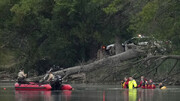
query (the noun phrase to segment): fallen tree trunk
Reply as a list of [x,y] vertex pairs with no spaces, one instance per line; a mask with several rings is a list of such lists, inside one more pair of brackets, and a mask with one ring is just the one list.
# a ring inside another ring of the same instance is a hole
[[[86,65],[83,65],[72,67],[58,71],[57,71],[52,74],[58,75],[56,74],[64,76],[64,78],[68,77],[69,75],[76,74],[82,72],[89,72],[105,66],[107,66],[114,67],[119,65],[123,61],[129,60],[135,58],[146,55],[144,53],[144,51],[136,49],[133,49],[129,50],[125,52],[112,56],[102,59]],[[40,76],[36,77],[30,78],[27,80],[37,80],[43,77],[44,76]]]
[[[165,61],[169,59],[180,60],[180,56],[178,55],[165,55],[167,56],[161,55],[157,55],[159,56],[151,56],[138,60],[134,62],[129,62],[122,65],[119,65],[117,70],[115,71],[111,71],[111,69],[108,70],[112,72],[110,73],[105,73],[108,75],[106,75],[102,78],[102,82],[105,81],[106,78],[111,76],[112,75],[116,73],[121,74],[116,78],[119,78],[123,76],[123,77],[128,76],[132,76],[136,79],[143,75],[148,77],[150,77],[146,75],[148,75],[154,71],[156,71],[156,74],[157,72],[156,70],[164,63],[165,63]],[[175,62],[170,70],[167,74],[168,77],[171,75],[168,75],[169,74],[175,69],[176,66],[177,68],[178,61],[175,61]],[[136,71],[132,71],[135,73],[133,74],[134,73],[128,74],[123,75],[125,74],[123,73],[128,73],[134,69]],[[147,67],[145,66],[148,61],[151,61],[151,64]],[[166,75],[166,73],[164,73],[165,75]],[[122,81],[123,78],[121,78]],[[167,78],[166,76],[164,77]],[[177,74],[176,72],[175,74]],[[160,81],[162,81],[161,79]]]

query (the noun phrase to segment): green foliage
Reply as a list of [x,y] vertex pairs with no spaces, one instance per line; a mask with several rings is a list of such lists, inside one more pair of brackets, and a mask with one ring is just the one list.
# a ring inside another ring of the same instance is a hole
[[149,2],[143,7],[143,8],[131,21],[132,24],[131,24],[129,28],[134,34],[141,33],[146,35],[153,36],[159,39],[171,40],[174,46],[174,51],[179,51],[179,46],[178,42],[179,38],[179,31],[178,33],[180,27],[179,20],[180,14],[179,10],[180,8],[179,6],[180,2],[179,2],[176,0],[169,0],[165,1],[161,0],[154,0]]
[[112,3],[109,4],[108,7],[102,9],[108,14],[112,14],[117,12],[123,8],[124,5],[125,7],[124,3],[127,1],[123,0],[113,0]]
[[[119,36],[122,42],[137,34],[138,33],[142,33],[150,36],[154,36],[160,39],[168,39],[175,43],[174,48],[173,54],[179,54],[179,50],[180,46],[179,44],[180,16],[179,10],[180,12],[179,2],[176,0],[165,0],[167,1],[159,0],[87,0],[1,0],[0,3],[0,62],[1,60],[0,68],[2,65],[12,65],[15,67],[25,66],[27,70],[34,69],[42,72],[50,66],[54,64],[59,65],[62,67],[67,67],[76,65],[82,61],[87,61],[96,58],[96,53],[100,46],[109,44],[114,43],[114,37]],[[47,66],[41,65],[43,62],[41,61],[47,61]],[[13,65],[15,61],[16,62],[16,66]]]

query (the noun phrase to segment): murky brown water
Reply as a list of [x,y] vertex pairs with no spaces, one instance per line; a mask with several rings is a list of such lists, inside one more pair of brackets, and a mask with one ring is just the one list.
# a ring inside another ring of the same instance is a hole
[[168,89],[164,90],[161,90],[157,88],[153,90],[149,89],[139,89],[141,88],[131,90],[125,89],[120,88],[120,85],[89,85],[81,84],[77,85],[72,85],[75,90],[69,91],[15,91],[13,85],[14,84],[8,83],[4,84],[0,84],[0,101],[180,101],[180,87],[178,86],[169,86]]

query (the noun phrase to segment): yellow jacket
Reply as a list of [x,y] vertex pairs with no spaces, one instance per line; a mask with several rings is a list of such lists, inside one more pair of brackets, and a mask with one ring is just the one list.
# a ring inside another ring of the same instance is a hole
[[129,81],[129,85],[128,83],[129,89],[131,89],[138,87],[137,86],[137,84],[135,80]]

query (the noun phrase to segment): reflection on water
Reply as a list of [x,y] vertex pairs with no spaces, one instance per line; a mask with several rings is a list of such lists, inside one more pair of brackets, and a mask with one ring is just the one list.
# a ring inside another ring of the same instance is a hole
[[129,101],[136,101],[137,97],[137,89],[130,89],[129,92]]
[[14,87],[10,87],[5,90],[2,88],[5,88],[1,86],[0,89],[0,101],[180,101],[180,96],[179,98],[180,92],[180,87],[169,87],[169,88],[165,90],[155,89],[139,89],[141,88],[129,90],[130,89],[123,89],[119,87],[112,85],[97,85],[99,86],[93,85],[89,85],[81,87],[77,86],[72,86],[76,89],[72,91],[16,91],[15,92]]
[[137,101],[137,97],[138,97],[137,93],[137,89],[129,89],[131,90],[127,89],[124,89],[123,93],[124,99],[124,101]]
[[[155,89],[141,89],[139,90],[138,91],[138,101],[145,101],[146,100],[153,101],[153,98],[152,100],[154,93],[155,93],[157,92],[153,90]],[[148,100],[147,98],[148,96]]]
[[15,97],[16,101],[70,101],[71,97],[71,95],[72,91],[15,91]]

